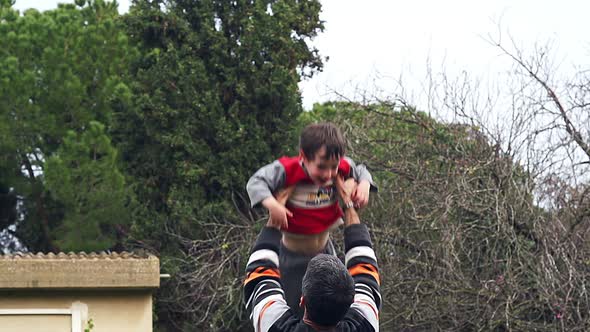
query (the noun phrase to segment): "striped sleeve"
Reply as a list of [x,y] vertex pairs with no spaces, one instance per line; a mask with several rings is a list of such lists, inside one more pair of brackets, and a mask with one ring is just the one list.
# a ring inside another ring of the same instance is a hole
[[376,256],[372,248],[371,239],[365,224],[356,224],[346,227],[344,232],[345,246],[345,264],[355,283],[355,297],[354,302],[351,308],[355,309],[361,313],[371,324],[377,332],[379,329],[379,312],[381,304],[380,283],[380,279]]
[[244,282],[244,297],[246,308],[250,314],[250,318],[256,332],[261,331],[268,331],[271,327],[288,309],[280,282],[279,261],[278,257],[281,234],[279,230],[273,228],[265,227],[261,231],[253,248],[246,267],[246,278]]

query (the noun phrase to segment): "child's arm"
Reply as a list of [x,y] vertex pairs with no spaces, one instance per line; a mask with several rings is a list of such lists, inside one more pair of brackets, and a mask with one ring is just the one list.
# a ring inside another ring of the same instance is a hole
[[345,157],[351,168],[350,175],[353,178],[359,183],[355,190],[352,194],[352,198],[354,202],[356,207],[361,208],[365,207],[368,203],[370,191],[377,191],[378,189],[374,183],[371,175],[367,169],[365,165],[361,164],[357,165],[351,158]]
[[270,196],[262,201],[262,205],[268,209],[269,213],[269,226],[273,227],[282,228],[287,228],[288,225],[287,216],[292,217],[292,213],[283,205],[272,196]]
[[292,216],[291,212],[283,205],[282,205],[274,198],[273,193],[284,186],[286,175],[283,165],[279,161],[276,161],[263,167],[256,172],[249,180],[246,187],[251,202],[251,206],[254,207],[261,204],[269,210],[271,223],[276,227],[287,227],[287,216]]

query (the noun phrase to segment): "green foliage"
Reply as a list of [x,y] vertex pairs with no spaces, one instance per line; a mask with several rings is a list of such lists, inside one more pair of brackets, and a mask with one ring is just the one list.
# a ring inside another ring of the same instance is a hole
[[63,223],[54,231],[56,242],[61,249],[66,251],[73,250],[95,251],[112,247],[116,244],[117,236],[116,228],[129,223],[131,216],[124,178],[117,166],[117,152],[112,146],[109,138],[105,131],[105,126],[95,121],[91,121],[88,128],[81,134],[77,134],[73,131],[69,132],[58,152],[48,159],[45,166],[46,187],[57,201],[63,202],[65,209]]
[[[332,120],[343,128],[349,141],[349,153],[355,160],[367,163],[380,187],[380,194],[372,196],[370,206],[361,217],[371,228],[381,269],[384,306],[380,316],[383,330],[573,330],[582,331],[587,329],[589,302],[583,294],[590,276],[582,252],[588,252],[584,245],[576,244],[562,230],[563,224],[533,203],[534,182],[527,172],[488,140],[477,128],[466,125],[440,122],[410,107],[386,104],[327,103],[315,106],[313,111],[302,115],[300,126],[312,121]],[[565,311],[575,312],[566,317]]]
[[128,62],[135,53],[128,43],[128,38],[120,27],[115,3],[96,0],[87,2],[87,6],[80,8],[73,5],[62,5],[57,9],[41,13],[33,9],[25,11],[22,16],[16,11],[3,5],[0,9],[0,88],[0,161],[0,184],[13,189],[24,203],[25,220],[18,225],[17,234],[30,250],[58,250],[58,246],[52,240],[52,230],[60,226],[62,215],[76,213],[65,209],[74,205],[55,201],[48,195],[42,177],[46,161],[58,150],[69,130],[80,134],[93,120],[103,123],[109,128],[112,121],[112,99],[124,85],[122,76],[126,71]]
[[[241,192],[250,173],[282,151],[290,124],[302,110],[297,85],[300,77],[297,71],[318,69],[321,64],[314,52],[308,49],[305,40],[314,36],[322,26],[318,19],[319,4],[314,1],[302,3],[291,1],[232,2],[220,1],[167,1],[165,11],[159,1],[138,3],[127,18],[130,35],[135,36],[142,45],[143,57],[136,62],[133,74],[136,81],[133,87],[135,96],[133,109],[120,112],[121,146],[133,176],[148,185],[138,186],[139,195],[147,201],[152,209],[172,215],[176,223],[190,229],[197,215],[205,216],[225,211],[228,207],[219,201],[227,201],[232,192]],[[273,8],[277,15],[269,15],[266,8]]]
[[[187,252],[187,245],[179,237],[208,242],[218,235],[209,233],[210,223],[230,223],[237,218],[235,210],[247,211],[249,207],[244,195],[247,179],[257,168],[280,155],[291,145],[290,128],[301,112],[300,97],[297,84],[303,74],[310,75],[321,68],[321,61],[316,50],[310,49],[306,43],[324,27],[319,19],[320,1],[192,1],[177,0],[173,1],[137,1],[125,18],[128,34],[140,45],[141,57],[134,62],[132,70],[131,98],[126,102],[121,101],[115,114],[116,122],[113,141],[120,151],[135,192],[145,209],[134,217],[132,237],[141,240],[141,246],[157,252],[164,257],[178,258],[180,252]],[[208,308],[185,308],[178,303],[166,304],[166,314],[159,314],[160,319],[186,323],[196,328],[206,320]],[[189,284],[192,279],[181,280],[177,277],[170,280],[170,287],[161,290],[163,299],[196,285]],[[168,267],[176,271],[186,271],[195,268],[176,259],[171,259],[178,267]],[[192,300],[187,302],[196,307],[202,301]],[[214,324],[231,324],[221,319]]]
[[84,330],[84,332],[91,332],[94,328],[94,324],[93,319],[89,319],[87,323],[87,326]]
[[0,185],[0,229],[3,229],[15,223],[17,219],[17,210],[16,206],[17,200],[16,194],[8,188]]

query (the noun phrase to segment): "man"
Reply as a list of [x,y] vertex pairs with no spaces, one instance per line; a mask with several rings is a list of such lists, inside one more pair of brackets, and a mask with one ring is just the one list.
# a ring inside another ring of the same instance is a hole
[[[336,187],[345,207],[345,227],[344,234],[346,267],[334,256],[322,254],[312,259],[303,278],[301,304],[304,309],[303,320],[299,319],[286,303],[280,281],[281,277],[279,270],[279,252],[281,237],[281,232],[269,222],[259,235],[254,246],[246,267],[247,276],[244,285],[246,306],[256,332],[277,331],[379,331],[378,312],[381,303],[378,268],[369,233],[365,225],[361,224],[351,199],[351,186],[345,186],[341,178],[336,177]],[[286,201],[288,194],[283,192],[277,197],[282,202]]]

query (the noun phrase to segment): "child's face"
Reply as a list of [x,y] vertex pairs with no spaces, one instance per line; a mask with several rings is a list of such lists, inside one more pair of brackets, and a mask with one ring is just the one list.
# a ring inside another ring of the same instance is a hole
[[307,159],[302,151],[300,153],[304,165],[310,177],[315,184],[322,186],[330,185],[337,174],[340,158],[334,157],[330,159],[326,159],[326,149],[323,145],[316,153],[314,159]]

